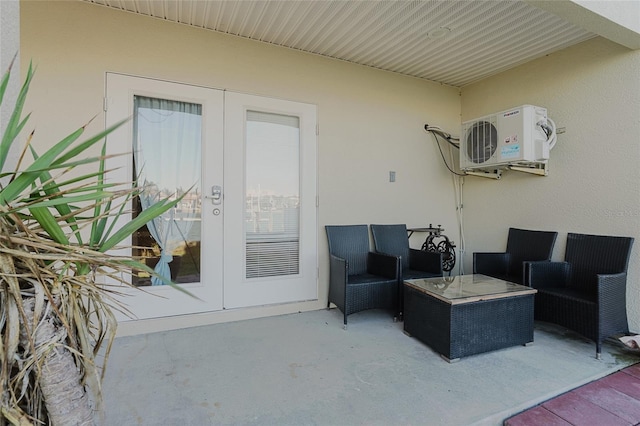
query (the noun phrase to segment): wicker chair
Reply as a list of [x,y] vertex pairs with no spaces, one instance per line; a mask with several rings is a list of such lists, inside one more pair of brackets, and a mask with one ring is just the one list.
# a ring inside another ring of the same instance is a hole
[[398,304],[399,259],[394,256],[377,253],[370,251],[368,225],[330,225],[325,227],[327,233],[330,256],[330,275],[328,308],[332,302],[340,309],[344,316],[344,328],[347,328],[347,315],[368,309],[383,308],[394,310],[395,319],[399,315]]
[[557,236],[557,232],[518,229],[510,227],[508,235],[506,252],[483,252],[473,253],[473,273],[486,275],[512,282],[527,285],[525,278],[526,272],[523,266],[524,261],[547,261],[551,259],[553,249]]
[[402,318],[404,309],[403,284],[405,280],[443,276],[442,259],[442,253],[427,252],[410,248],[407,233],[406,225],[402,224],[384,225],[378,225],[372,224],[371,228],[376,252],[388,254],[396,256],[400,258],[400,269],[398,289],[399,313],[400,318]]
[[564,262],[531,262],[528,266],[528,280],[531,286],[538,290],[535,299],[534,318],[538,320],[558,324],[576,332],[596,342],[596,358],[600,359],[602,340],[617,333],[629,333],[626,309],[626,292],[627,268],[634,239],[629,237],[600,236],[568,233]]

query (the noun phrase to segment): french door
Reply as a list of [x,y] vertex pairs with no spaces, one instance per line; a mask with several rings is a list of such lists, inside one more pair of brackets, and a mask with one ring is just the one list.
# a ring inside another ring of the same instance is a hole
[[225,96],[225,158],[241,167],[225,167],[225,196],[226,212],[224,230],[225,251],[224,282],[224,306],[230,308],[317,299],[316,210],[316,106],[281,100],[228,92]]
[[[107,126],[129,117],[129,121],[108,137],[109,154],[132,153],[109,160],[120,180],[135,179],[144,189],[131,205],[133,215],[139,214],[159,199],[182,197],[177,206],[136,233],[131,242],[132,255],[139,256],[165,280],[151,276],[144,271],[132,271],[132,288],[122,289],[126,296],[123,301],[136,318],[150,318],[317,299],[316,106],[163,81],[109,73],[107,77]],[[169,278],[185,293],[166,285]]]

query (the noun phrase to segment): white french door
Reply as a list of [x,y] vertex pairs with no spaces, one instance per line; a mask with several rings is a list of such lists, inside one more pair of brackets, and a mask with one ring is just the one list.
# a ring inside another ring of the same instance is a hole
[[181,203],[132,237],[131,245],[150,249],[132,248],[132,254],[144,257],[146,264],[190,294],[175,289],[141,271],[134,272],[132,279],[133,288],[122,289],[127,296],[122,300],[137,319],[152,318],[261,305],[317,299],[316,116],[315,106],[188,85],[109,73],[107,77],[107,126],[129,117],[129,121],[108,137],[108,154],[134,153],[111,159],[109,166],[116,169],[114,180],[127,181],[135,177],[146,189],[131,205],[135,216],[161,198],[183,197]]
[[239,167],[225,167],[225,226],[224,307],[230,308],[317,299],[317,279],[316,160],[316,108],[312,105],[230,92],[225,93],[225,159]]
[[[223,214],[214,215],[206,203],[207,188],[223,181],[223,91],[117,74],[107,73],[107,127],[129,117],[126,123],[107,138],[109,154],[122,154],[110,160],[110,167],[114,169],[115,181],[122,182],[130,181],[135,177],[151,189],[150,200],[180,196],[187,191],[182,203],[159,219],[157,231],[134,235],[130,245],[150,247],[154,245],[154,250],[132,254],[148,257],[147,266],[154,267],[164,255],[158,240],[164,240],[172,258],[170,264],[171,278],[187,291],[190,295],[166,285],[153,285],[149,276],[143,272],[136,273],[132,284],[140,289],[122,289],[126,296],[122,300],[137,319],[222,310],[223,274]],[[179,260],[182,277],[172,271]]]

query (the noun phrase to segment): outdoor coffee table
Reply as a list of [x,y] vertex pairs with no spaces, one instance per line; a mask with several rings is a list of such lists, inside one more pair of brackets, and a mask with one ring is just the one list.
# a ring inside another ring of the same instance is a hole
[[484,275],[476,274],[451,277],[442,277],[404,281],[404,330],[406,334],[416,338],[429,346],[450,362],[456,361],[463,357],[518,345],[526,345],[533,342],[534,299],[535,289]]

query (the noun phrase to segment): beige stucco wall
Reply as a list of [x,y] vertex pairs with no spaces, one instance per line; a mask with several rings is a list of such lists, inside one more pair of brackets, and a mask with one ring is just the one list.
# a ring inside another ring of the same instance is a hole
[[[9,0],[0,2],[0,68],[3,73],[11,67],[12,71],[12,75],[5,90],[3,105],[0,105],[0,128],[4,129],[9,121],[13,110],[14,101],[18,96],[21,87],[19,55],[20,51],[20,41],[19,37],[20,33],[19,17],[20,9],[18,0]],[[14,168],[17,163],[21,151],[19,144],[14,144],[8,154],[6,162],[3,169],[8,170]]]
[[[309,309],[326,307],[328,279],[328,257],[324,224],[405,223],[411,227],[441,224],[454,240],[458,239],[451,179],[441,162],[439,153],[432,139],[423,129],[425,122],[454,132],[460,121],[460,101],[458,89],[261,43],[78,2],[22,2],[21,6],[21,41],[23,68],[31,59],[38,68],[27,108],[33,111],[32,125],[38,128],[34,142],[38,146],[47,145],[84,123],[95,114],[101,114],[87,129],[93,134],[103,127],[102,106],[106,72],[111,71],[317,104],[320,129],[318,145],[319,179],[319,201],[318,247],[320,270],[319,301],[235,312],[166,321],[147,322],[136,330],[143,331]],[[389,171],[396,171],[397,182],[388,183]]]
[[557,145],[551,152],[549,177],[537,177],[507,171],[499,181],[467,177],[464,186],[464,219],[467,248],[466,264],[470,265],[472,251],[503,250],[508,226],[559,231],[559,235],[553,258],[559,260],[563,258],[567,232],[631,236],[637,238],[631,259],[628,280],[628,313],[631,331],[640,333],[640,166],[640,51],[632,51],[601,38],[596,38],[532,62],[462,89],[462,119],[467,120],[523,104],[543,105],[558,127],[566,127],[566,133],[559,135]]
[[[471,255],[474,251],[503,250],[508,226],[558,230],[560,234],[553,258],[562,259],[566,232],[630,235],[640,239],[640,170],[637,166],[640,155],[640,54],[599,38],[556,53],[462,89],[462,99],[458,89],[273,46],[77,2],[21,2],[21,55],[23,71],[32,59],[38,68],[27,110],[33,111],[31,123],[36,129],[35,145],[52,143],[96,114],[100,116],[87,128],[91,134],[101,129],[105,72],[113,71],[317,104],[320,128],[319,143],[319,301],[144,323],[129,329],[136,332],[321,308],[327,303],[328,267],[324,224],[401,222],[415,227],[441,223],[450,237],[459,243],[452,184],[431,136],[422,131],[425,123],[437,125],[457,135],[461,116],[465,120],[526,103],[545,106],[559,127],[566,127],[551,155],[549,177],[537,177],[508,171],[500,181],[469,177],[464,180],[464,229],[466,238],[465,271],[471,271]],[[640,264],[637,245],[631,258],[627,307],[632,331],[640,331]],[[397,172],[397,183],[388,183],[388,171]],[[413,238],[412,245],[420,245],[420,238]]]

